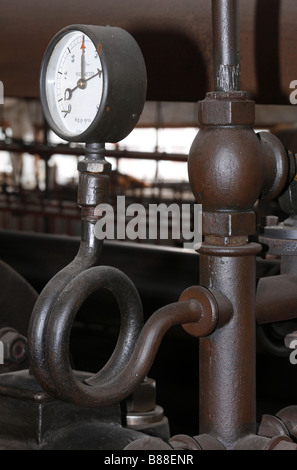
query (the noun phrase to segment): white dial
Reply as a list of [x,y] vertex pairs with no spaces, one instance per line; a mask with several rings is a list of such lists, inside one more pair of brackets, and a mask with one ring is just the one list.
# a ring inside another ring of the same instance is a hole
[[40,96],[45,118],[51,129],[62,139],[70,142],[93,143],[116,143],[126,137],[135,127],[142,111],[146,97],[147,80],[145,63],[140,49],[134,38],[126,31],[118,27],[74,24],[66,27],[61,30],[53,37],[45,51],[41,65],[40,84]]
[[63,36],[55,46],[49,59],[47,67],[45,88],[49,110],[54,120],[64,134],[70,138],[78,135],[84,132],[92,123],[98,111],[102,99],[104,78],[102,66],[100,58],[100,48],[96,47],[90,38],[86,34],[81,31],[72,30]]

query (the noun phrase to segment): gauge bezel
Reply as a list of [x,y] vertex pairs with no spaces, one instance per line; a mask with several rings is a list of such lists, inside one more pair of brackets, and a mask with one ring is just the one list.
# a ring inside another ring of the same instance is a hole
[[[74,24],[64,28],[56,34],[47,47],[42,60],[40,78],[40,97],[46,121],[52,130],[61,138],[66,141],[92,143],[98,142],[105,143],[116,143],[126,137],[135,127],[140,117],[146,98],[147,80],[145,62],[141,51],[135,39],[126,31],[118,27]],[[46,89],[47,77],[47,70],[50,58],[56,46],[66,34],[73,31],[79,31],[88,36],[99,54],[102,67],[103,84],[102,97],[98,111],[89,127],[79,134],[70,134],[63,131],[55,121],[50,110]]]

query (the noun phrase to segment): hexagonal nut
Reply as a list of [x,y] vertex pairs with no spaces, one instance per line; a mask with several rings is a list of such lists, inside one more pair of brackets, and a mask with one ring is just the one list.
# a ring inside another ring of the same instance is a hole
[[228,212],[204,212],[202,224],[203,228],[203,235],[212,235],[220,237],[242,236],[247,235],[252,235],[256,233],[256,228],[255,213],[251,211],[249,212],[236,212],[232,213]]
[[98,173],[107,173],[111,171],[111,164],[103,158],[96,160],[97,159],[92,159],[88,158],[90,159],[84,159],[78,162],[77,168],[79,172]]
[[200,125],[242,125],[253,126],[255,119],[255,102],[245,99],[241,100],[225,99],[217,99],[211,97],[199,102],[198,110],[199,122]]

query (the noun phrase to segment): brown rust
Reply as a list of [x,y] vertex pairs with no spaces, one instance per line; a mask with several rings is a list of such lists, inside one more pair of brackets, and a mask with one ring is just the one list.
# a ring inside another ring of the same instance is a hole
[[259,324],[265,324],[280,321],[284,321],[292,319],[296,319],[297,303],[297,277],[293,275],[283,274],[276,276],[270,276],[259,280],[257,288],[256,303],[256,319]]
[[241,83],[240,82],[241,77],[240,70],[240,32],[238,27],[239,17],[238,0],[213,0],[212,5],[213,55],[214,71],[213,69],[214,81],[214,90],[227,92],[240,90]]
[[[120,401],[132,393],[136,386],[140,384],[149,372],[163,337],[170,327],[177,325],[202,321],[202,329],[205,329],[205,320],[212,321],[211,310],[204,308],[203,303],[193,299],[170,304],[156,311],[145,324],[140,334],[131,339],[131,326],[135,324],[133,329],[135,333],[138,322],[135,288],[129,279],[113,267],[98,266],[83,272],[71,281],[60,296],[51,315],[47,329],[45,349],[47,353],[46,361],[52,381],[55,386],[54,395],[69,402],[91,408],[103,407]],[[78,310],[85,298],[101,286],[110,289],[115,295],[121,311],[123,324],[115,350],[110,360],[100,372],[84,383],[77,380],[69,364],[69,336],[72,323]]]
[[194,286],[185,290],[180,297],[178,301],[188,301],[194,299],[201,302],[204,311],[209,313],[207,315],[203,315],[199,321],[195,323],[190,323],[182,325],[185,331],[189,333],[194,336],[201,337],[206,336],[212,333],[215,329],[218,323],[219,311],[215,298],[210,292],[210,291],[202,287],[198,286]]
[[[249,235],[255,231],[251,214],[255,203],[259,198],[272,199],[279,195],[286,185],[290,169],[289,164],[289,157],[279,139],[274,136],[264,132],[256,134],[253,129],[253,111],[255,103],[247,99],[247,94],[242,92],[225,93],[208,93],[204,101],[199,102],[198,111],[198,119],[200,130],[191,146],[188,164],[189,179],[195,198],[203,207],[204,212],[211,213],[204,216],[207,222],[205,234],[223,235],[223,229],[230,237],[230,224],[226,215],[233,212],[237,214],[233,219],[233,230],[237,234],[242,234],[245,228]],[[249,211],[249,218],[243,215]],[[237,224],[241,221],[241,229]],[[218,225],[213,227],[216,220]],[[243,216],[240,221],[240,212]],[[224,213],[218,217],[218,213]],[[217,222],[223,222],[222,226]]]
[[[271,449],[279,446],[292,444],[286,436],[278,436],[270,440],[256,435],[256,392],[255,375],[256,351],[255,310],[256,288],[256,256],[261,250],[261,245],[247,242],[248,238],[255,230],[255,220],[251,214],[257,200],[261,197],[276,197],[283,189],[288,179],[289,167],[287,155],[279,141],[262,135],[257,136],[253,129],[253,103],[248,100],[246,93],[238,91],[228,76],[221,92],[209,93],[203,102],[199,102],[199,118],[200,130],[191,147],[188,165],[190,183],[194,196],[207,214],[204,218],[207,222],[203,229],[205,238],[200,250],[200,285],[219,292],[227,298],[233,307],[231,320],[206,337],[200,338],[199,360],[200,398],[199,431],[203,434],[211,435],[224,444],[227,449],[240,448]],[[214,45],[217,50],[214,54],[214,70],[218,72],[223,61],[236,68],[238,57],[237,29],[239,25],[235,20],[239,1],[227,0],[221,2],[214,0],[212,4],[214,24]],[[216,21],[217,17],[229,19],[229,24],[218,28]],[[216,74],[214,87],[218,86]],[[223,51],[224,46],[230,51]]]
[[230,320],[233,312],[232,306],[229,300],[219,292],[213,289],[209,289],[199,286],[192,286],[185,290],[180,296],[179,301],[184,301],[194,299],[201,303],[204,313],[199,322],[186,324],[182,325],[185,331],[194,336],[199,337],[204,337],[210,335],[215,329],[223,326]]
[[259,245],[251,246],[247,245],[242,247],[229,248],[213,247],[209,248],[204,246],[200,252],[200,283],[205,286],[213,288],[221,292],[231,301],[233,308],[233,314],[231,319],[223,328],[219,328],[209,337],[200,339],[199,359],[200,381],[200,433],[210,434],[225,444],[226,448],[231,448],[234,442],[247,433],[256,433],[255,376],[255,339],[254,298],[253,293],[255,286],[255,255],[259,250]]
[[203,211],[202,217],[203,231],[205,235],[216,235],[219,237],[233,237],[246,236],[247,233],[253,234],[256,232],[255,221],[255,214],[253,211],[247,212],[217,212],[213,213],[211,212]]

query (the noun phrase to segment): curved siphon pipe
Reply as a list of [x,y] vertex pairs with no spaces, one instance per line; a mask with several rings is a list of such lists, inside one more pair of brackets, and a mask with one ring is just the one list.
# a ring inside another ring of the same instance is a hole
[[[52,379],[48,363],[47,339],[50,329],[53,312],[57,311],[56,304],[60,305],[59,299],[63,296],[64,291],[70,293],[71,297],[74,293],[69,290],[72,281],[80,275],[98,264],[104,240],[99,240],[95,235],[95,225],[99,217],[95,215],[95,209],[98,204],[107,200],[110,165],[104,158],[105,148],[103,144],[88,144],[85,149],[86,158],[78,163],[80,174],[78,193],[78,205],[82,208],[81,223],[81,240],[78,252],[74,260],[51,279],[39,296],[32,313],[28,330],[28,351],[31,371],[40,385],[51,395],[56,395],[56,387]],[[113,273],[120,285],[126,285],[126,290],[112,286],[119,303],[123,304],[122,323],[118,343],[107,367],[101,374],[108,378],[117,372],[129,358],[139,335],[143,324],[143,314],[141,302],[137,291],[131,281],[121,272],[113,268]],[[130,305],[127,305],[128,300],[123,302],[119,299],[119,295],[125,298],[128,292]],[[93,173],[96,166],[97,172]],[[51,333],[56,334],[56,330]]]
[[45,337],[51,312],[60,294],[67,286],[72,279],[85,270],[97,264],[102,249],[103,241],[98,240],[94,237],[93,224],[86,219],[82,219],[82,236],[78,253],[72,262],[60,271],[49,281],[40,294],[33,309],[28,330],[28,348],[30,367],[40,385],[49,393],[53,393],[54,389],[50,377],[45,356]]
[[[106,406],[122,400],[134,391],[135,387],[143,381],[149,371],[164,335],[173,325],[188,325],[195,336],[210,334],[218,323],[218,312],[217,297],[207,289],[197,286],[194,290],[190,290],[175,303],[166,306],[156,311],[143,326],[143,314],[141,301],[137,289],[129,278],[121,271],[113,267],[105,266],[98,266],[103,241],[96,238],[94,229],[98,218],[95,214],[95,208],[101,201],[106,202],[108,178],[106,174],[108,164],[104,159],[104,147],[100,144],[91,144],[86,150],[86,160],[79,162],[80,178],[78,196],[78,203],[82,208],[82,231],[80,247],[76,257],[71,263],[54,276],[41,293],[32,312],[28,333],[28,341],[30,368],[36,379],[45,391],[58,398],[84,407],[95,408]],[[121,320],[120,332],[115,349],[108,362],[99,372],[83,382],[79,381],[70,366],[69,353],[70,334],[73,321],[85,299],[100,287],[110,290],[116,298],[120,310]],[[98,173],[92,173],[94,161],[98,163]]]
[[[69,338],[72,323],[82,303],[86,297],[100,287],[108,288],[116,295],[122,315],[123,320],[124,303],[131,306],[130,292],[128,288],[130,281],[114,268],[103,266],[98,266],[83,272],[70,282],[67,289],[62,292],[55,306],[48,325],[46,337],[47,363],[51,378],[55,388],[55,394],[58,398],[74,404],[91,408],[97,408],[110,405],[122,400],[131,394],[137,385],[141,383],[148,374],[164,335],[172,326],[198,322],[203,316],[203,323],[208,313],[199,301],[195,299],[173,303],[159,309],[149,318],[138,337],[132,353],[128,361],[118,358],[119,362],[116,368],[111,369],[110,360],[100,372],[83,382],[77,379],[70,365],[69,358]],[[128,323],[121,331],[116,348],[123,343],[130,342]],[[209,316],[209,321],[213,323],[213,311]],[[123,301],[122,294],[125,290],[127,297]]]

